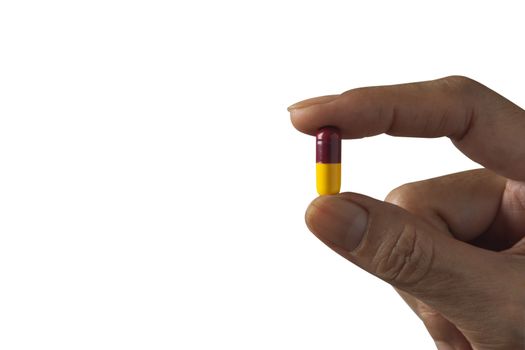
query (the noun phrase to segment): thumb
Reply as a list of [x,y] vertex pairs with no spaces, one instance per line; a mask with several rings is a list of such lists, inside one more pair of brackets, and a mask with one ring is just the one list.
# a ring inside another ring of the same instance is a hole
[[441,232],[423,220],[392,204],[376,200],[359,194],[345,193],[337,195],[320,197],[313,201],[306,213],[306,221],[309,228],[319,239],[348,260],[390,284],[412,295],[436,309],[449,319],[460,324],[479,317],[480,307],[487,300],[494,299],[494,294],[504,300],[505,290],[505,283],[493,283],[489,286],[487,281],[504,279],[505,270],[503,266],[501,254],[481,249],[455,239],[445,232]]

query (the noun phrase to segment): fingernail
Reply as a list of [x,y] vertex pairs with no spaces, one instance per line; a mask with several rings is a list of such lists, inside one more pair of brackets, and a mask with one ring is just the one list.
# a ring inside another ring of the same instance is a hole
[[454,350],[454,348],[448,343],[441,341],[436,341],[435,343],[438,350]]
[[353,251],[360,243],[368,225],[368,212],[360,206],[347,199],[337,196],[322,196],[313,201],[309,207],[306,214],[306,222],[311,231],[320,239],[331,243],[348,252]]
[[307,99],[293,104],[288,107],[287,110],[291,112],[292,110],[297,109],[304,108],[312,105],[326,103],[331,101],[338,97],[340,95],[325,95],[327,96],[323,96]]

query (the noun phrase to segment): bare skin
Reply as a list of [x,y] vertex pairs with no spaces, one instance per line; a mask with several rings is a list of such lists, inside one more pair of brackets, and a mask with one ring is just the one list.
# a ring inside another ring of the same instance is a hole
[[427,137],[448,137],[459,150],[486,168],[463,172],[403,185],[393,190],[383,202],[353,192],[316,198],[307,209],[306,220],[309,229],[324,243],[351,262],[392,285],[424,323],[439,349],[512,350],[525,349],[525,111],[505,98],[479,83],[465,77],[453,76],[432,81],[408,84],[354,89],[339,95],[323,96],[303,101],[289,107],[292,123],[300,131],[313,136],[320,127],[329,125],[339,127],[344,138],[355,139],[385,133],[394,136]]

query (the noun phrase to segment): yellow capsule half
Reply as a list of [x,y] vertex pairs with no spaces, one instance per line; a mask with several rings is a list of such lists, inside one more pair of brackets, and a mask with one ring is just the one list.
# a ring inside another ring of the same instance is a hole
[[339,193],[341,184],[341,163],[316,163],[316,183],[317,191],[319,195],[324,195],[335,194]]

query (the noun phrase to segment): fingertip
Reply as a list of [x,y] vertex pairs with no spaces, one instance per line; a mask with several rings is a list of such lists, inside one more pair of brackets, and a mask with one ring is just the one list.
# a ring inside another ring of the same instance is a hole
[[311,201],[306,210],[305,215],[305,222],[308,228],[313,232],[312,228],[312,224],[316,222],[315,221],[316,215],[318,211],[317,202],[323,197],[318,197]]
[[347,197],[339,195],[327,195],[316,198],[309,206],[306,213],[306,222],[309,229],[322,241],[330,245],[333,245],[347,252],[353,251],[359,244],[366,230],[368,222],[368,214],[365,209],[349,200]]
[[325,196],[320,196],[311,201],[306,210],[305,215],[305,222],[310,231],[314,233],[314,234],[319,231],[319,223],[323,221],[323,211],[325,211],[326,202],[332,197],[334,197],[337,195],[323,195]]
[[332,122],[330,117],[331,115],[327,110],[327,104],[319,104],[297,109],[295,109],[290,112],[290,116],[292,124],[297,130],[305,134],[315,136],[317,132],[321,127],[329,125],[334,126],[334,123]]
[[333,95],[327,95],[311,98],[297,102],[286,108],[289,112],[314,105],[319,104],[327,103],[335,99],[341,95],[335,94]]
[[327,95],[301,101],[288,107],[291,123],[300,132],[310,135],[315,135],[319,128],[328,125],[332,125],[330,117],[332,113],[328,111],[330,109],[331,103],[337,100],[340,95]]
[[289,111],[290,113],[290,119],[292,124],[295,129],[303,133],[307,134],[312,135],[307,128],[305,128],[304,118],[302,118],[302,116],[304,109],[293,109]]

